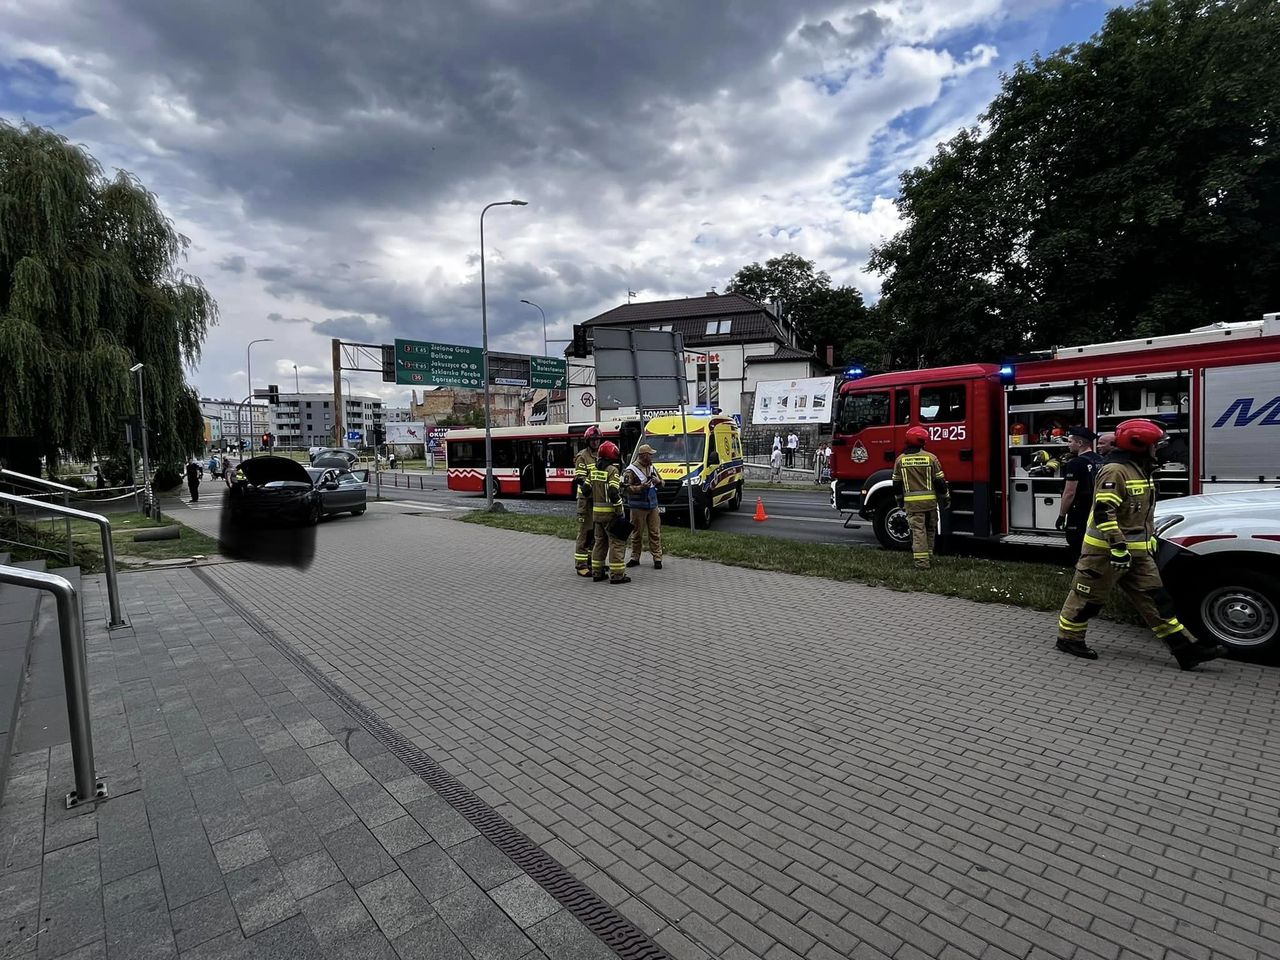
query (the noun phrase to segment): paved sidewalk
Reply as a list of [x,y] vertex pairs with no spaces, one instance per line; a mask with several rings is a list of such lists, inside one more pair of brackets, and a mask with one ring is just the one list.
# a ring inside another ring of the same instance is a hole
[[110,800],[68,813],[60,800],[73,784],[69,746],[56,727],[18,730],[32,748],[15,757],[0,819],[0,958],[232,960],[236,958],[386,958],[390,960],[571,960],[614,956],[603,944],[340,705],[188,570],[122,574],[120,582],[130,628],[106,631],[100,578],[85,580],[93,723],[99,775],[106,779]]
[[571,576],[567,542],[371,508],[365,518],[320,526],[316,563],[306,571],[227,564],[206,569],[211,581],[251,606],[271,630],[290,640],[581,877],[677,958],[1031,958],[1035,960],[1265,958],[1280,956],[1280,742],[1276,735],[1280,671],[1229,661],[1187,675],[1141,630],[1103,623],[1091,634],[1103,659],[1087,664],[1053,652],[1054,616],[672,558],[660,574],[645,564],[628,587],[596,585]]

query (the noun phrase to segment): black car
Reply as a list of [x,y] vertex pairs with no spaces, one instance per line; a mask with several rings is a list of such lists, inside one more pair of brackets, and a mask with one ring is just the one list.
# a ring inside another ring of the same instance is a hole
[[329,515],[350,512],[354,517],[363,514],[367,508],[367,471],[352,472],[345,469],[333,468],[324,468],[313,466],[305,469],[320,497],[322,514]]
[[274,456],[263,456],[245,460],[238,466],[245,479],[232,481],[229,496],[230,518],[237,523],[268,523],[281,521],[296,522],[314,526],[324,513],[321,495],[305,468],[295,460]]

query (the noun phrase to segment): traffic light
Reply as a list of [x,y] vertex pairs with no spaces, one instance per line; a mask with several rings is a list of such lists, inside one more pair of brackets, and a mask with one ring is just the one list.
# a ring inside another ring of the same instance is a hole
[[280,402],[280,395],[279,386],[271,383],[268,387],[269,394],[268,399],[269,404],[274,405],[278,405]]
[[587,332],[584,325],[574,325],[572,329],[573,334],[572,349],[571,353],[574,358],[584,358],[588,355],[587,338]]
[[383,382],[396,383],[396,366],[395,349],[394,345],[382,345],[382,378]]
[[262,435],[262,449],[270,449],[271,445],[272,436],[269,432]]

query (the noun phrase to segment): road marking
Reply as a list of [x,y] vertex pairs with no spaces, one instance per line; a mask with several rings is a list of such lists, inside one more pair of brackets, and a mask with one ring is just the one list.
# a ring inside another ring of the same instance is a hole
[[[832,523],[842,524],[844,520],[829,518],[819,518],[777,514],[768,514],[768,519],[772,519],[805,522]],[[752,518],[744,516],[740,519],[747,520]]]
[[429,503],[425,501],[381,501],[386,505],[397,506],[417,510],[424,510],[434,512],[449,512],[470,509],[469,507],[461,506],[446,506]]

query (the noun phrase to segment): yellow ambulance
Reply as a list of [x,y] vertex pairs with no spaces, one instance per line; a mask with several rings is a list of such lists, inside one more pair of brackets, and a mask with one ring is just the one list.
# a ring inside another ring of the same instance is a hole
[[716,510],[739,510],[743,498],[744,460],[740,429],[733,418],[722,416],[674,416],[656,416],[646,424],[641,442],[654,448],[653,463],[663,480],[663,486],[658,492],[659,509],[666,517],[687,519],[689,511],[689,494],[692,489],[694,522],[701,527],[708,527]]

